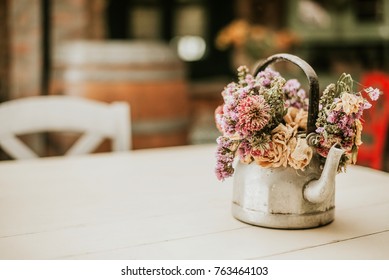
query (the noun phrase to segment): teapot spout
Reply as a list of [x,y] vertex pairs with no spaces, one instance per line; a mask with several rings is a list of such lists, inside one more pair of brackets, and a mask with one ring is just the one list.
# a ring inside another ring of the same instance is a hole
[[339,163],[341,157],[344,152],[337,143],[331,147],[331,148],[328,154],[324,168],[320,178],[317,180],[312,180],[305,186],[303,195],[306,200],[312,203],[321,203],[327,200],[333,193],[335,189],[335,178],[337,171]]

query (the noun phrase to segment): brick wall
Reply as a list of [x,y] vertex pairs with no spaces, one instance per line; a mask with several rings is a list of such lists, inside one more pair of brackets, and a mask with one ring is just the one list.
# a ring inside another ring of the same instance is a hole
[[8,12],[9,26],[10,60],[10,74],[9,97],[14,98],[40,94],[41,86],[41,39],[40,16],[40,0],[13,0],[9,2]]
[[61,43],[71,40],[84,39],[103,39],[105,36],[105,22],[104,13],[107,0],[55,0],[52,3],[52,41],[53,53],[56,49]]
[[60,55],[57,54],[62,45],[75,40],[100,40],[106,38],[105,17],[105,13],[106,5],[109,0],[54,0],[52,3],[52,15],[51,38],[51,64],[50,83],[49,90],[50,94],[60,94],[63,92],[62,77],[63,68],[64,66]]
[[[9,38],[3,41],[9,43],[9,60],[8,87],[8,98],[15,98],[34,95],[40,95],[42,92],[42,52],[41,3],[44,1],[38,0],[7,0],[1,5],[6,6],[6,14],[0,13],[0,23],[8,22],[8,29],[0,28],[0,34],[2,34],[2,30],[8,30],[9,34]],[[49,2],[51,3],[51,22],[50,27],[51,35],[51,52],[52,56],[61,44],[70,40],[87,39],[103,39],[105,36],[105,20],[104,13],[107,0],[54,0]],[[5,48],[1,44],[0,49],[0,57],[4,52]],[[6,76],[0,72],[0,82]]]

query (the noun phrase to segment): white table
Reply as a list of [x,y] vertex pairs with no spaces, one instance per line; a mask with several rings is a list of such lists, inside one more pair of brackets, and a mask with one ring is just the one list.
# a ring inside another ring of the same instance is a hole
[[232,180],[218,182],[213,173],[215,162],[214,156],[216,148],[213,144],[132,151],[127,153],[93,155],[71,158],[50,158],[34,160],[0,162],[0,259],[389,259],[389,174],[357,166],[349,167],[347,173],[337,175],[336,206],[336,217],[334,222],[324,227],[306,230],[284,230],[260,228],[242,223],[231,216]]

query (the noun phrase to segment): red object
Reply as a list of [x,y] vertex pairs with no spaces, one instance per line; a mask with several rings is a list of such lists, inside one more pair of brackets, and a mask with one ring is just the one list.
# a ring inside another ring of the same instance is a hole
[[377,71],[373,71],[363,75],[360,82],[362,88],[367,88],[369,87],[378,88],[382,93],[377,101],[373,101],[371,102],[373,106],[369,109],[364,111],[363,117],[364,123],[363,121],[362,139],[363,143],[360,147],[358,153],[357,164],[367,166],[375,169],[384,170],[385,166],[384,162],[385,156],[385,151],[387,139],[389,122],[389,76],[385,73]]

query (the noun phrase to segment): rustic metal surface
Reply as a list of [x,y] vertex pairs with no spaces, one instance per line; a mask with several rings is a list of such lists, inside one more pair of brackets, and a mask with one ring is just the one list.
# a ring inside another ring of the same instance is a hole
[[262,168],[254,163],[248,164],[238,163],[235,169],[233,185],[234,184],[232,210],[233,216],[242,221],[251,224],[265,227],[290,229],[309,228],[316,227],[328,224],[334,219],[335,181],[335,176],[342,150],[334,146],[331,149],[322,173],[317,157],[313,158],[310,164],[305,171],[297,170],[291,167],[269,168]]

